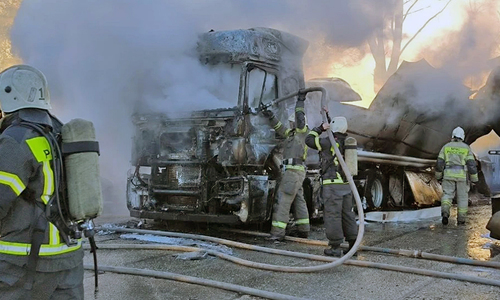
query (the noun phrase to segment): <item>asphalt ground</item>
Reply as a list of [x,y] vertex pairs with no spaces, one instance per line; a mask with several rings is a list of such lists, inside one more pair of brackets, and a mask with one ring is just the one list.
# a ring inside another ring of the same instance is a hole
[[[213,280],[306,299],[500,299],[500,287],[451,279],[446,279],[344,264],[329,270],[312,273],[286,273],[262,270],[243,266],[210,255],[203,259],[187,260],[175,258],[179,251],[156,250],[116,250],[98,249],[98,264],[160,271]],[[469,207],[469,216],[466,225],[457,226],[455,207],[449,225],[443,227],[439,218],[414,222],[382,223],[366,223],[362,245],[383,248],[417,250],[429,253],[486,261],[500,261],[500,241],[489,239],[486,224],[492,214],[490,205],[481,204]],[[218,299],[258,299],[262,298],[211,287],[171,280],[101,271],[99,278],[99,291],[94,294],[94,272],[89,270],[85,272],[85,299],[117,299],[122,300],[135,299],[187,299],[191,300]],[[374,252],[360,251],[357,260],[458,274],[500,281],[500,269],[457,264]],[[324,247],[287,241],[278,244],[261,237],[224,231],[218,226],[194,226],[148,222],[141,227],[148,229],[191,233],[222,238],[265,247],[322,255]],[[232,255],[247,260],[270,264],[288,266],[309,266],[321,264],[322,262],[252,251],[231,247]],[[97,245],[112,244],[148,243],[143,241],[126,239],[130,234],[102,231],[96,235]],[[96,219],[97,226],[136,226],[141,220],[120,216],[104,216]],[[313,225],[309,239],[326,241],[322,224],[318,223]],[[92,255],[86,251],[84,264],[93,264]]]

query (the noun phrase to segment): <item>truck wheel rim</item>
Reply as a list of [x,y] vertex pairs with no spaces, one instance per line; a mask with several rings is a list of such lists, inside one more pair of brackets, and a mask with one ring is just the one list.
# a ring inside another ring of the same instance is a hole
[[374,180],[374,181],[371,188],[372,202],[374,207],[377,208],[381,206],[383,201],[383,192],[382,183],[378,180]]

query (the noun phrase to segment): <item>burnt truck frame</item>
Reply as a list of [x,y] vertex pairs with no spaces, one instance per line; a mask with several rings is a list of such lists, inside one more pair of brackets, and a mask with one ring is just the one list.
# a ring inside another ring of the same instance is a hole
[[[311,122],[314,116],[319,116],[327,94],[329,101],[340,101],[331,96],[337,93],[320,81],[313,81],[312,85],[305,83],[302,65],[302,58],[308,44],[305,40],[287,33],[267,28],[253,28],[246,30],[237,30],[205,33],[199,37],[198,50],[200,62],[207,68],[226,68],[237,80],[234,95],[224,104],[215,109],[196,110],[190,113],[173,117],[163,113],[137,112],[131,117],[136,130],[133,139],[132,158],[127,184],[127,206],[132,217],[160,220],[237,224],[242,223],[263,223],[270,220],[277,186],[281,177],[282,147],[283,140],[277,137],[267,118],[257,112],[262,105],[269,106],[284,125],[288,123],[288,115],[293,114],[298,91],[307,91],[306,110],[309,120],[309,126],[317,126],[318,120]],[[421,158],[361,150],[364,144],[363,139],[371,139],[362,133],[348,131],[358,142],[356,169],[352,172],[358,192],[363,197],[364,209],[383,209],[389,197],[395,197],[396,190],[398,200],[396,207],[418,207],[435,204],[442,189],[433,176],[434,158]],[[310,149],[307,162],[307,176],[304,182],[304,194],[311,218],[321,217],[322,204],[320,176],[317,152]],[[226,83],[222,82],[217,90],[230,90]],[[357,120],[368,120],[367,116],[361,115]],[[330,113],[335,116],[339,113],[336,109]]]
[[[239,81],[237,101],[233,107],[195,111],[186,116],[173,118],[162,113],[135,113],[132,118],[136,131],[133,139],[132,166],[128,176],[127,191],[127,206],[132,217],[153,219],[218,223],[261,223],[270,219],[276,186],[281,174],[280,166],[282,160],[280,143],[269,123],[268,119],[257,113],[259,106],[268,104],[275,99],[304,89],[305,85],[302,64],[302,57],[307,47],[307,42],[293,35],[267,28],[254,28],[247,30],[209,32],[200,36],[198,47],[201,62],[209,68],[222,65],[239,72]],[[296,97],[281,102],[272,108],[283,124],[296,103]]]

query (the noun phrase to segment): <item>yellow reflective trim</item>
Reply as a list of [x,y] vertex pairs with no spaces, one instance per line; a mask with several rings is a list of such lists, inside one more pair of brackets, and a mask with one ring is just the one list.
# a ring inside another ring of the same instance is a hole
[[339,172],[337,172],[337,178],[333,180],[329,179],[323,180],[323,185],[336,184],[344,184],[344,182]]
[[52,168],[51,170],[50,162],[48,161],[44,161],[42,162],[43,166],[44,184],[43,192],[41,196],[42,201],[46,204],[47,204],[54,192],[54,176]]
[[287,223],[282,222],[278,221],[272,221],[272,225],[273,227],[277,227],[282,229],[286,229]]
[[468,208],[457,208],[457,212],[460,213],[467,213],[468,212]]
[[283,124],[279,121],[273,128],[276,130],[278,130],[282,125]]
[[450,200],[441,200],[441,205],[446,205],[450,206],[452,205],[452,201]]
[[313,130],[309,132],[309,134],[314,136],[317,137],[320,135],[315,131],[314,132]]
[[59,232],[57,228],[54,224],[50,223],[49,224],[49,244],[52,245],[56,245],[61,244]]
[[338,184],[344,184],[343,180],[337,178],[332,181],[331,179],[323,180],[323,185]]
[[292,169],[296,170],[305,171],[305,167],[302,165],[285,165],[285,170]]
[[291,129],[287,129],[285,132],[285,136],[287,136],[288,137],[291,131]]
[[464,148],[456,147],[445,147],[444,151],[446,156],[452,154],[466,156],[468,153],[468,149]]
[[3,184],[9,186],[18,197],[23,191],[24,191],[26,187],[19,177],[18,176],[14,174],[1,171],[0,172],[0,184]]
[[296,107],[295,110],[295,112],[303,112],[304,110],[304,108],[300,107]]
[[52,153],[50,145],[48,141],[45,137],[37,137],[26,140],[26,142],[37,160],[39,162],[52,160]]
[[304,148],[304,152],[302,158],[304,162],[307,158],[307,145],[305,145]]
[[[45,244],[41,245],[39,256],[49,256],[62,254],[71,252],[80,249],[83,241],[80,238],[75,245],[69,246],[69,247],[65,244],[49,245]],[[0,253],[8,254],[13,255],[25,256],[29,255],[31,248],[31,244],[10,242],[0,241]]]
[[51,170],[50,161],[53,159],[50,144],[45,137],[36,137],[26,140],[26,141],[31,151],[39,163],[42,163],[43,166],[44,184],[42,195],[40,196],[44,204],[47,204],[51,197],[54,192],[54,174],[52,168]]
[[445,168],[444,177],[447,178],[453,178],[462,179],[466,178],[466,174],[464,170],[456,170],[459,172],[450,172],[450,170],[446,170]]
[[308,130],[307,126],[305,126],[301,129],[296,128],[298,129],[295,130],[299,133],[303,133],[307,132],[307,128]]
[[319,136],[316,136],[315,139],[315,144],[317,148],[318,151],[322,151],[322,148],[320,142]]
[[308,224],[310,223],[308,218],[306,219],[298,219],[295,223],[299,225],[304,224]]

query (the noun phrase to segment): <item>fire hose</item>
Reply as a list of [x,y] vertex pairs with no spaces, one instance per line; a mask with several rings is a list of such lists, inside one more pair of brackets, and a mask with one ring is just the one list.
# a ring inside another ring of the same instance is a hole
[[[387,254],[398,255],[413,258],[418,258],[436,261],[439,261],[451,263],[494,268],[500,269],[500,262],[490,261],[482,261],[471,259],[449,256],[429,253],[419,250],[396,249],[368,246],[360,246],[357,250],[376,252]],[[315,240],[293,237],[289,236],[285,236],[285,240],[288,240],[309,245],[328,246],[328,241]],[[260,232],[223,228],[218,228],[218,230],[255,236],[267,237],[269,234]],[[348,245],[345,243],[340,246],[347,249]]]
[[[151,249],[193,251],[204,251],[210,254],[229,261],[249,267],[258,269],[282,272],[292,272],[297,273],[310,272],[314,272],[316,267],[321,267],[333,264],[341,259],[330,257],[277,249],[263,247],[207,236],[183,233],[149,230],[122,228],[115,227],[111,228],[96,228],[99,230],[103,230],[119,232],[146,234],[202,240],[254,251],[320,261],[329,263],[313,267],[291,267],[274,265],[249,261],[234,257],[217,251],[191,247],[166,245],[128,244],[108,245],[104,244],[97,246],[101,249]],[[500,281],[477,277],[422,269],[373,262],[353,260],[347,260],[345,264],[350,265],[373,268],[384,270],[395,271],[434,277],[464,281],[500,287]],[[86,269],[92,269],[92,266],[86,266]]]

